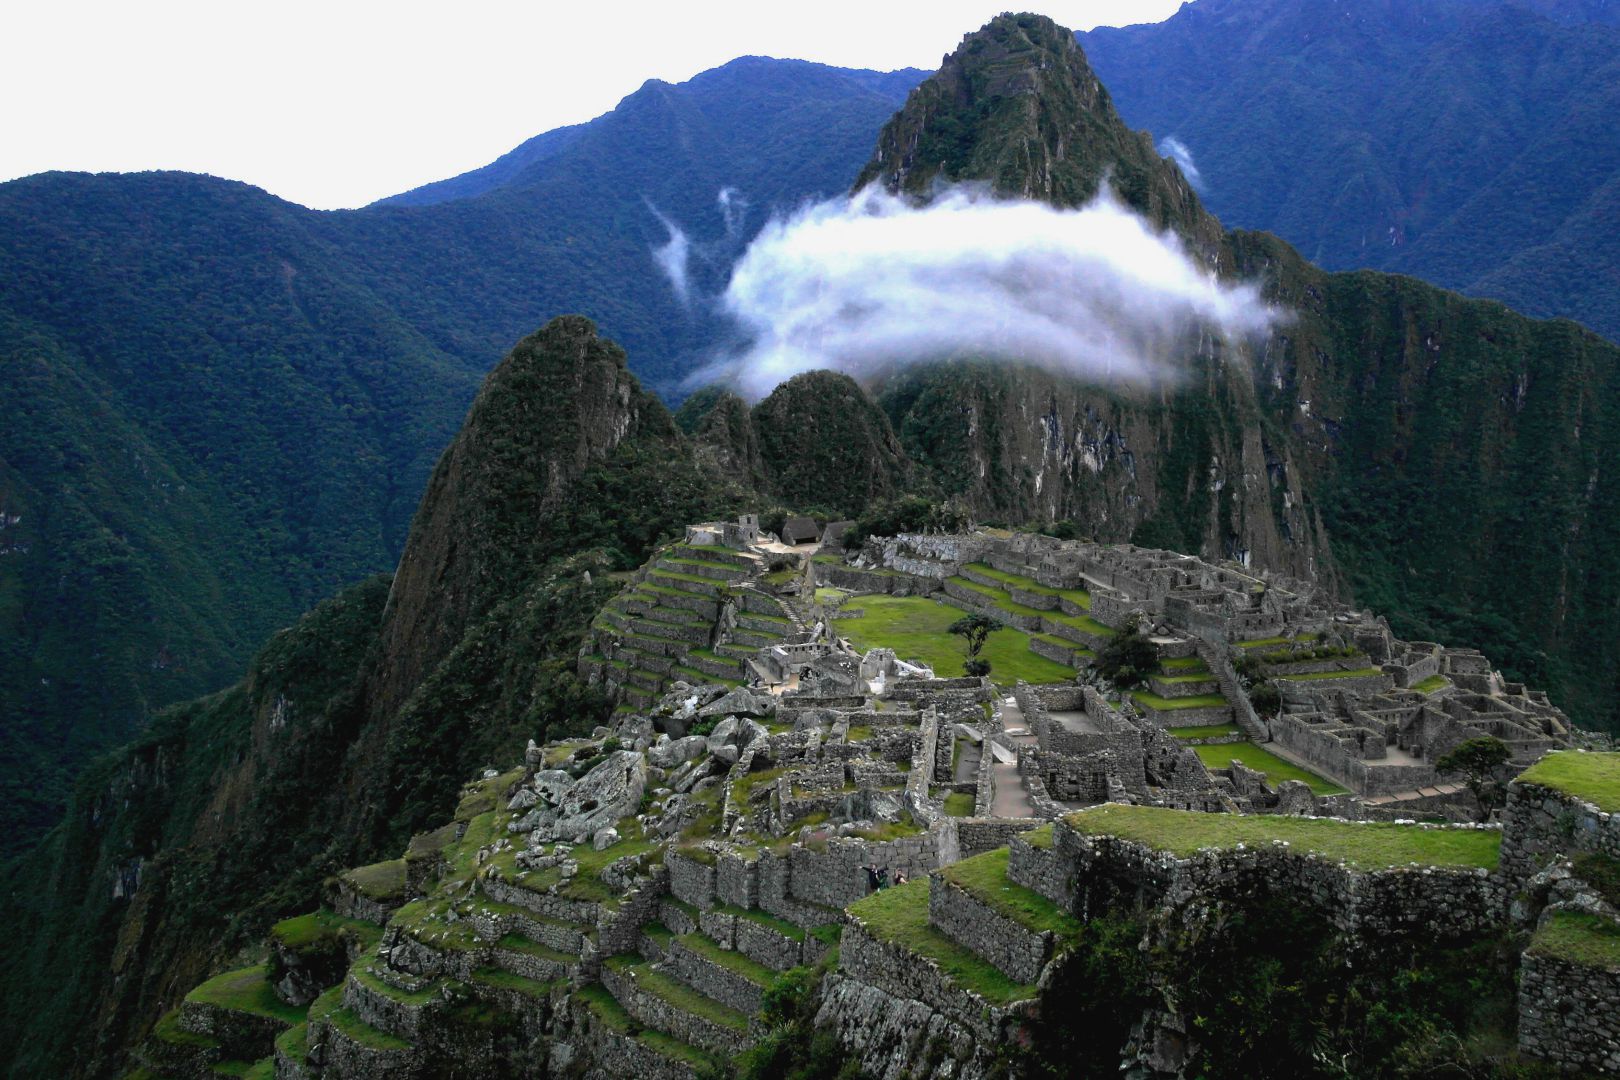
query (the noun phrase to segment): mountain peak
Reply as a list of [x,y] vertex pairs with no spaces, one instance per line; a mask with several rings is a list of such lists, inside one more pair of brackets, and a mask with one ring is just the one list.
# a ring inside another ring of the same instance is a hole
[[1092,70],[1073,33],[1043,15],[1005,13],[965,38],[937,73],[922,83],[882,131],[873,157],[860,174],[856,187],[878,182],[892,192],[926,197],[943,183],[982,182],[1000,195],[1037,199],[1059,206],[1079,206],[1095,198],[1106,178],[1124,201],[1157,225],[1203,241],[1218,242],[1219,230],[1175,165],[1159,157],[1148,134],[1130,131],[1119,117],[1108,92]]

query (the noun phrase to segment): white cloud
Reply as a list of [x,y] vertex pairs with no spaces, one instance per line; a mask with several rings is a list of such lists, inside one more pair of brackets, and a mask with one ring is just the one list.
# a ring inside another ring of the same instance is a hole
[[742,329],[747,347],[697,373],[692,382],[728,379],[747,395],[758,398],[795,373],[825,367],[864,378],[904,364],[957,357],[989,358],[1036,364],[1098,379],[1144,382],[1175,377],[1202,331],[1234,338],[1263,331],[1278,317],[1252,286],[1224,284],[1193,262],[1175,237],[1158,233],[1107,193],[1079,210],[1059,210],[1041,203],[1000,200],[960,186],[921,207],[871,188],[768,223],[735,267],[721,306]]
[[1158,150],[1160,155],[1174,162],[1194,189],[1202,194],[1205,190],[1204,181],[1196,164],[1192,153],[1185,143],[1175,136],[1168,136],[1159,143]]
[[722,218],[726,234],[730,238],[735,238],[740,235],[751,203],[735,188],[728,186],[720,189],[717,196],[717,202]]
[[668,279],[672,290],[682,305],[687,305],[690,300],[689,262],[691,255],[691,246],[687,233],[649,203],[649,207],[667,231],[666,243],[653,248],[651,253],[655,263]]

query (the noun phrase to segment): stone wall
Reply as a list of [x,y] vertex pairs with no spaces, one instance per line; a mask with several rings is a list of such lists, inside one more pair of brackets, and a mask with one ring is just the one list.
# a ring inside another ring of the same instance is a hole
[[796,899],[828,908],[840,909],[869,894],[869,880],[863,867],[869,864],[887,868],[891,875],[900,870],[910,878],[921,878],[939,865],[938,842],[930,833],[920,834],[880,843],[854,838],[832,838],[823,851],[797,845],[789,853],[791,895]]
[[1579,965],[1531,951],[1522,958],[1520,970],[1518,1046],[1521,1052],[1567,1069],[1607,1074],[1620,1073],[1620,972]]
[[663,899],[669,892],[669,872],[663,864],[652,866],[649,878],[639,883],[625,895],[616,909],[601,911],[598,921],[598,949],[603,956],[636,951],[639,945],[641,925],[656,920]]
[[1074,902],[1074,885],[1071,868],[1052,847],[1035,846],[1022,837],[1014,837],[1009,844],[1008,879],[1042,895],[1064,910],[1072,910]]
[[762,1006],[763,987],[695,951],[677,938],[670,942],[663,965],[665,969],[706,997],[746,1014],[755,1014]]
[[944,934],[986,960],[1015,982],[1034,985],[1053,952],[1053,939],[1050,933],[1037,933],[995,911],[936,872],[930,879],[929,922]]
[[896,995],[868,983],[834,974],[827,977],[825,993],[815,1022],[818,1030],[830,1030],[848,1054],[853,1056],[864,1074],[878,1080],[986,1080],[995,1073],[994,1059],[998,1044],[979,1041],[970,1030],[919,1001]]
[[710,908],[717,904],[716,867],[678,851],[671,850],[665,854],[665,863],[669,873],[669,893],[685,903],[701,908]]
[[746,858],[736,852],[725,852],[720,855],[716,868],[716,896],[721,903],[744,908],[757,907],[758,889],[757,860]]
[[1557,790],[1524,781],[1516,781],[1509,786],[1507,803],[1503,813],[1502,870],[1516,889],[1559,855],[1591,851],[1620,859],[1620,816],[1604,813],[1591,804]]
[[1010,1031],[1013,1013],[993,1005],[976,993],[956,985],[930,960],[906,948],[880,941],[853,916],[845,925],[840,942],[840,967],[849,977],[871,985],[892,996],[920,1003],[971,1033],[987,1046],[998,1046]]
[[1508,893],[1501,876],[1481,869],[1427,867],[1360,871],[1279,844],[1239,850],[1210,850],[1183,859],[1114,837],[1081,835],[1060,821],[1055,826],[1056,848],[1077,884],[1077,905],[1086,908],[1094,894],[1099,903],[1122,894],[1140,895],[1146,902],[1174,907],[1222,896],[1239,902],[1262,893],[1285,895],[1318,911],[1355,944],[1374,950],[1407,935],[1443,939],[1473,935],[1502,925]]
[[636,1021],[645,1026],[662,1030],[691,1045],[723,1054],[737,1054],[747,1049],[752,1040],[748,1034],[674,1007],[655,995],[641,989],[629,971],[605,963],[601,971],[601,982]]
[[1035,827],[1039,823],[1029,819],[1005,819],[989,817],[950,818],[941,826],[954,832],[955,857],[940,860],[943,865],[1005,846],[1016,836]]

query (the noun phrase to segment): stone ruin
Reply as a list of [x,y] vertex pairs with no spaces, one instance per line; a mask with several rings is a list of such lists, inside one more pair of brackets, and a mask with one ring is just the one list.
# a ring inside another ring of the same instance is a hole
[[[1359,869],[1304,847],[1246,846],[1174,856],[1097,824],[1118,811],[1320,821],[1330,829],[1419,827],[1353,820],[1448,812],[1432,761],[1475,732],[1503,738],[1518,768],[1582,738],[1544,695],[1503,680],[1477,652],[1395,639],[1382,621],[1324,601],[1304,586],[1169,553],[997,532],[873,539],[848,559],[786,548],[747,519],[697,526],[641,570],[596,622],[579,667],[620,699],[613,721],[588,736],[528,747],[523,766],[470,784],[452,822],[414,839],[404,858],[336,877],[324,912],[276,928],[270,965],[222,975],[308,1011],[301,1023],[227,1004],[201,986],[143,1047],[143,1063],[160,1075],[203,1075],[221,1063],[267,1060],[280,1080],[426,1075],[433,1060],[488,1061],[496,1048],[456,1024],[469,1005],[512,1018],[537,1055],[529,1067],[601,1078],[629,1075],[691,1080],[758,1042],[765,994],[782,971],[839,958],[822,983],[815,1022],[879,1079],[979,1080],[996,1074],[999,1049],[1017,1038],[1071,929],[1120,894],[1176,919],[1251,882],[1282,883],[1368,949],[1416,932],[1466,935],[1509,924],[1542,938],[1575,914],[1620,918],[1579,876],[1582,849],[1620,858],[1608,814],[1527,780],[1512,787],[1498,871],[1445,865]],[[1031,651],[1077,668],[1072,680],[999,690],[986,678],[946,678],[886,648],[858,653],[829,631],[829,613],[814,598],[822,585],[927,597],[992,616],[1028,634]],[[1620,1071],[1610,1004],[1620,1001],[1620,976],[1536,944],[1524,957],[1520,1040],[1527,1053],[1600,1071]],[[1260,743],[1345,785],[1350,794],[1319,796],[1298,780],[1275,784],[1245,765],[1207,766],[1197,747]],[[1159,662],[1141,689],[1122,694],[1086,675],[1087,660],[1132,622],[1150,639]],[[1178,1017],[1155,1013],[1120,1062],[1137,1076],[1175,1075],[1197,1056]],[[995,972],[1011,993],[991,1001],[946,971]],[[1249,698],[1262,684],[1278,688],[1276,715],[1262,715]],[[899,902],[917,914],[902,926],[883,914]],[[919,952],[916,919],[933,935]]]

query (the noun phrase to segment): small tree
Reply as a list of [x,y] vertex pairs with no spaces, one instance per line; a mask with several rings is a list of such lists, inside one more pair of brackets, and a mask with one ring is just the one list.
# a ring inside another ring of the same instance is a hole
[[1001,628],[1001,623],[983,614],[975,613],[958,619],[948,627],[948,631],[952,634],[964,637],[967,644],[968,656],[970,660],[978,657],[990,634]]
[[1101,650],[1096,661],[1096,668],[1101,675],[1122,689],[1138,685],[1159,665],[1157,647],[1141,632],[1137,621],[1133,620],[1118,631]]
[[1511,759],[1511,751],[1505,742],[1492,736],[1484,736],[1467,740],[1459,744],[1434,764],[1438,772],[1462,774],[1465,784],[1480,804],[1482,820],[1488,818],[1491,810],[1505,801],[1503,788],[1497,779],[1497,771]]

